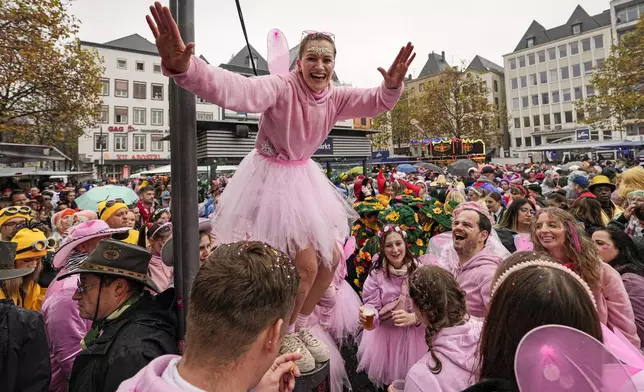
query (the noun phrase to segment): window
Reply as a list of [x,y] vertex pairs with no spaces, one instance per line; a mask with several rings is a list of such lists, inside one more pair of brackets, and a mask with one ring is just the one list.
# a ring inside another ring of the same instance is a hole
[[587,97],[590,97],[595,95],[595,91],[593,86],[586,86],[586,93]]
[[127,124],[128,122],[128,108],[126,107],[122,107],[116,106],[114,110],[115,120],[113,121],[117,124]]
[[552,47],[554,48],[549,48],[547,49],[548,53],[548,59],[551,60],[555,60],[556,58],[556,48]]
[[523,108],[527,108],[529,105],[528,96],[524,96],[521,98],[522,102],[522,106]]
[[555,112],[554,114],[553,112],[554,118],[554,124],[561,124],[561,113],[559,112]]
[[512,101],[512,108],[515,109],[519,109],[519,98],[517,97],[518,98],[513,98]]
[[128,97],[128,81],[126,80],[115,80],[115,96],[118,97]]
[[550,114],[543,114],[543,122],[544,126],[549,126],[551,123],[551,119]]
[[577,55],[579,52],[579,48],[577,40],[576,42],[569,43],[570,47],[570,54],[573,55]]
[[573,112],[571,111],[566,111],[564,114],[566,124],[567,123],[572,123],[573,121]]
[[521,84],[521,88],[523,88],[527,87],[527,76],[521,76],[520,79]]
[[514,128],[518,129],[521,128],[520,119],[518,118],[514,118]]
[[152,84],[152,97],[151,95],[152,100],[163,100],[163,95],[164,95],[163,91],[163,87],[165,87],[161,84]]
[[595,46],[595,49],[599,49],[604,47],[603,36],[604,35],[594,36],[593,38]]
[[544,105],[549,104],[549,94],[547,93],[542,93],[542,104]]
[[522,138],[518,137],[516,138],[515,139],[515,147],[521,147],[522,145]]
[[528,63],[528,65],[534,65],[535,63],[535,54],[533,53],[527,55]]
[[159,126],[163,125],[163,109],[151,109],[151,125],[155,125]]
[[558,91],[553,91],[552,94],[552,102],[555,103],[559,103],[560,101],[560,92]]
[[591,44],[590,39],[584,39],[580,42],[582,42],[582,48],[583,52],[586,52],[591,50]]
[[525,139],[525,145],[526,147],[530,147],[532,144],[532,142],[531,137],[527,137],[523,138]]
[[534,142],[535,146],[537,146],[541,145],[542,141],[541,140],[541,136],[534,136]]
[[127,151],[127,147],[128,135],[126,134],[115,134],[114,137],[114,151]]
[[134,83],[133,81],[133,97],[136,99],[146,99],[146,94],[147,86],[145,82],[139,82],[135,81]]
[[424,84],[422,83],[420,84],[419,85],[419,92],[423,92],[424,90]]
[[569,89],[564,89],[562,92],[563,98],[563,102],[569,102],[571,99],[571,90]]
[[151,151],[163,151],[163,135],[153,135],[155,134],[151,135]]
[[596,69],[600,69],[602,66],[605,60],[604,58],[600,58],[596,60]]
[[559,51],[559,56],[560,58],[564,58],[567,57],[567,45],[562,45],[558,47]]
[[145,151],[146,149],[146,145],[145,147],[146,141],[146,136],[148,135],[135,135],[133,136],[134,142],[134,151]]
[[144,62],[140,61],[136,61],[136,71],[144,71],[145,67],[144,66]]
[[533,47],[535,43],[535,38],[533,37],[527,39],[527,47]]
[[604,130],[603,133],[603,140],[612,140],[612,131],[610,130]]
[[539,104],[539,98],[538,94],[535,94],[531,96],[532,106],[538,106]]
[[574,79],[576,77],[580,77],[581,75],[581,68],[580,64],[573,64],[572,67],[572,71]]
[[109,79],[105,78],[102,78],[101,81],[102,86],[102,90],[100,94],[99,95],[105,96],[109,96],[109,90],[110,88],[109,83]]
[[599,139],[599,131],[591,131],[590,135],[591,137],[591,141],[598,141]]
[[513,90],[518,88],[518,79],[516,78],[512,78],[511,81],[511,86]]
[[499,104],[499,99],[500,98],[496,97],[494,99],[494,103],[497,107]]
[[558,70],[556,69],[551,69],[549,72],[549,78],[551,83],[554,82],[558,81]]
[[537,81],[537,75],[535,74],[531,74],[529,75],[530,85],[532,86],[536,86],[538,84]]
[[497,80],[494,80],[493,83],[493,90],[494,92],[498,92],[498,84]]
[[127,60],[123,59],[117,59],[117,68],[119,69],[123,69],[123,70],[127,69]]
[[106,133],[100,134],[102,133],[94,133],[94,151],[104,151],[108,150],[108,134]]
[[525,56],[521,55],[523,56],[518,57],[518,59],[519,67],[522,68],[526,66]]
[[510,59],[509,60],[509,65],[511,70],[517,69],[516,68],[516,59],[514,58]]
[[[246,56],[245,61],[245,65],[248,67],[252,68],[251,60],[251,56]],[[258,64],[258,58],[254,56],[252,56],[252,60],[256,67]]]
[[561,68],[561,80],[565,80],[569,79],[569,70],[568,66]]
[[133,108],[134,121],[132,122],[136,125],[145,125],[146,123],[146,108]]
[[592,61],[586,61],[588,62],[584,62],[584,73],[587,75],[591,74],[593,72]]
[[542,50],[538,52],[537,51],[538,60],[539,58],[539,63],[542,63],[546,61],[546,57],[545,52],[546,51]]
[[548,82],[547,75],[547,71],[543,71],[539,73],[540,79],[540,83],[543,84],[547,83]]
[[576,24],[572,26],[572,30],[574,35],[580,34],[581,32],[581,24]]
[[99,118],[99,122],[102,123],[106,124],[109,123],[109,106],[105,105],[103,105],[100,111]]
[[575,100],[578,100],[583,98],[582,93],[582,88],[580,87],[576,87],[575,86],[574,91]]
[[531,117],[527,116],[523,118],[524,127],[526,128],[530,127],[530,118]]
[[540,126],[540,116],[538,115],[534,115],[533,118],[533,125],[536,127]]
[[160,73],[162,72],[161,65],[159,64],[154,64],[153,67],[153,72],[156,73]]
[[[212,112],[197,112],[197,120],[200,121],[210,121],[214,120],[214,116]],[[365,120],[365,124],[361,124],[362,125],[366,125],[366,119],[363,120]],[[363,118],[362,120],[361,118],[361,123],[362,123]]]

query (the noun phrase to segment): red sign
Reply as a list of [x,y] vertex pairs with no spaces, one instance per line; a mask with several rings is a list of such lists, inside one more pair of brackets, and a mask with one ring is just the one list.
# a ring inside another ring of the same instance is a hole
[[157,160],[161,159],[161,155],[159,154],[134,154],[130,155],[124,154],[116,154],[117,159],[120,160]]
[[[107,128],[109,132],[124,132],[126,131],[124,126],[111,126]],[[130,125],[130,126],[127,127],[127,133],[132,132],[136,130],[136,128]]]

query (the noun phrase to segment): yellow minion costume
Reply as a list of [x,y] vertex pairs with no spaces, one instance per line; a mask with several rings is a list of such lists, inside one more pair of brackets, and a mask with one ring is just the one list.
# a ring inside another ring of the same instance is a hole
[[32,219],[31,214],[32,210],[28,207],[20,207],[12,206],[0,210],[0,227],[4,226],[9,220],[16,218],[23,218],[29,221]]
[[[105,201],[98,203],[98,218],[106,222],[107,222],[112,215],[121,209],[128,209],[128,206],[124,203],[120,201],[116,201],[112,202],[108,201]],[[139,232],[135,230],[129,230],[127,238],[123,239],[118,239],[124,242],[134,245],[138,245],[139,236]]]
[[[45,236],[43,232],[37,229],[24,228],[17,232],[11,241],[17,244],[15,260],[29,259],[38,257],[43,258],[47,253],[47,248],[49,241]],[[26,284],[26,287],[24,282],[19,293],[14,293],[11,298],[15,304],[28,310],[40,311],[43,300],[46,293],[46,288],[41,288],[35,281],[31,281]],[[5,299],[5,293],[0,290],[0,299]]]

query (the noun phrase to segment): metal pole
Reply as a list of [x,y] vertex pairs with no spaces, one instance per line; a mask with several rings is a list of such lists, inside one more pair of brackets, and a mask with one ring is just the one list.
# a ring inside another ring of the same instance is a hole
[[101,125],[100,129],[100,133],[99,137],[100,141],[100,179],[104,178],[103,177],[104,156],[104,152],[103,145],[104,145],[103,138],[103,128]]
[[[197,187],[196,114],[196,99],[194,95],[180,88],[171,79],[170,86],[170,139],[172,148],[171,161],[171,173],[173,185],[172,205],[173,235],[173,250],[176,298],[177,302],[177,338],[180,351],[183,352],[183,343],[185,336],[185,320],[189,296],[194,278],[199,267],[199,235],[198,228]],[[181,36],[186,43],[194,41],[194,0],[170,0],[170,10],[178,25]]]

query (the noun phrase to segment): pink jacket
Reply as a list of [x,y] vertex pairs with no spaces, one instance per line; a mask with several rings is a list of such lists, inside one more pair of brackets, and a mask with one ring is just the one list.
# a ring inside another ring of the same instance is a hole
[[[44,318],[48,344],[50,351],[50,359],[52,375],[49,392],[66,392],[68,388],[68,383],[74,360],[81,350],[80,341],[85,337],[91,326],[91,322],[80,317],[76,301],[72,297],[77,288],[79,275],[72,275],[60,281],[53,280],[49,286],[42,305],[41,312]],[[58,275],[68,272],[63,268]]]
[[484,247],[482,251],[478,253],[469,260],[456,268],[454,275],[457,281],[466,294],[467,308],[470,315],[484,319],[491,296],[492,284],[492,280],[497,268],[501,264],[502,259],[492,253],[488,247]]
[[602,262],[601,285],[601,290],[595,290],[593,294],[597,304],[600,321],[612,329],[618,329],[638,349],[642,346],[637,333],[637,328],[635,322],[635,317],[629,297],[621,277],[619,273],[608,264]]
[[193,56],[188,71],[180,74],[173,74],[163,67],[164,74],[172,77],[179,86],[220,107],[244,113],[262,113],[259,123],[259,129],[255,146],[263,155],[273,156],[285,160],[302,160],[310,158],[319,147],[330,132],[336,122],[340,120],[362,117],[373,117],[394,107],[403,91],[402,86],[397,89],[387,89],[383,83],[380,87],[368,89],[337,87],[330,87],[321,98],[316,98],[297,71],[284,75],[274,75],[250,78],[216,67],[210,66],[204,61]]
[[[386,305],[394,301],[400,296],[403,283],[407,276],[404,277],[392,276],[388,279],[383,270],[381,269],[370,272],[364,283],[363,292],[363,303],[371,305],[375,307],[377,311],[374,320],[374,326],[380,326],[379,311]],[[406,310],[411,313],[411,308]],[[411,303],[411,299],[407,302]]]
[[428,367],[436,365],[429,352],[409,370],[405,382],[405,392],[458,392],[466,389],[476,382],[476,378],[472,373],[475,367],[478,354],[478,345],[483,323],[482,320],[473,317],[462,325],[444,329],[438,333],[433,342],[433,351],[441,362],[443,368],[439,374],[433,374]]
[[160,293],[166,290],[170,285],[173,281],[174,277],[174,272],[173,267],[165,265],[159,255],[155,255],[153,254],[150,261],[148,268],[148,274],[159,290],[159,294]]
[[116,392],[183,392],[183,390],[167,383],[162,377],[164,372],[172,360],[180,356],[175,355],[164,355],[155,359],[142,369],[133,377],[121,383]]

